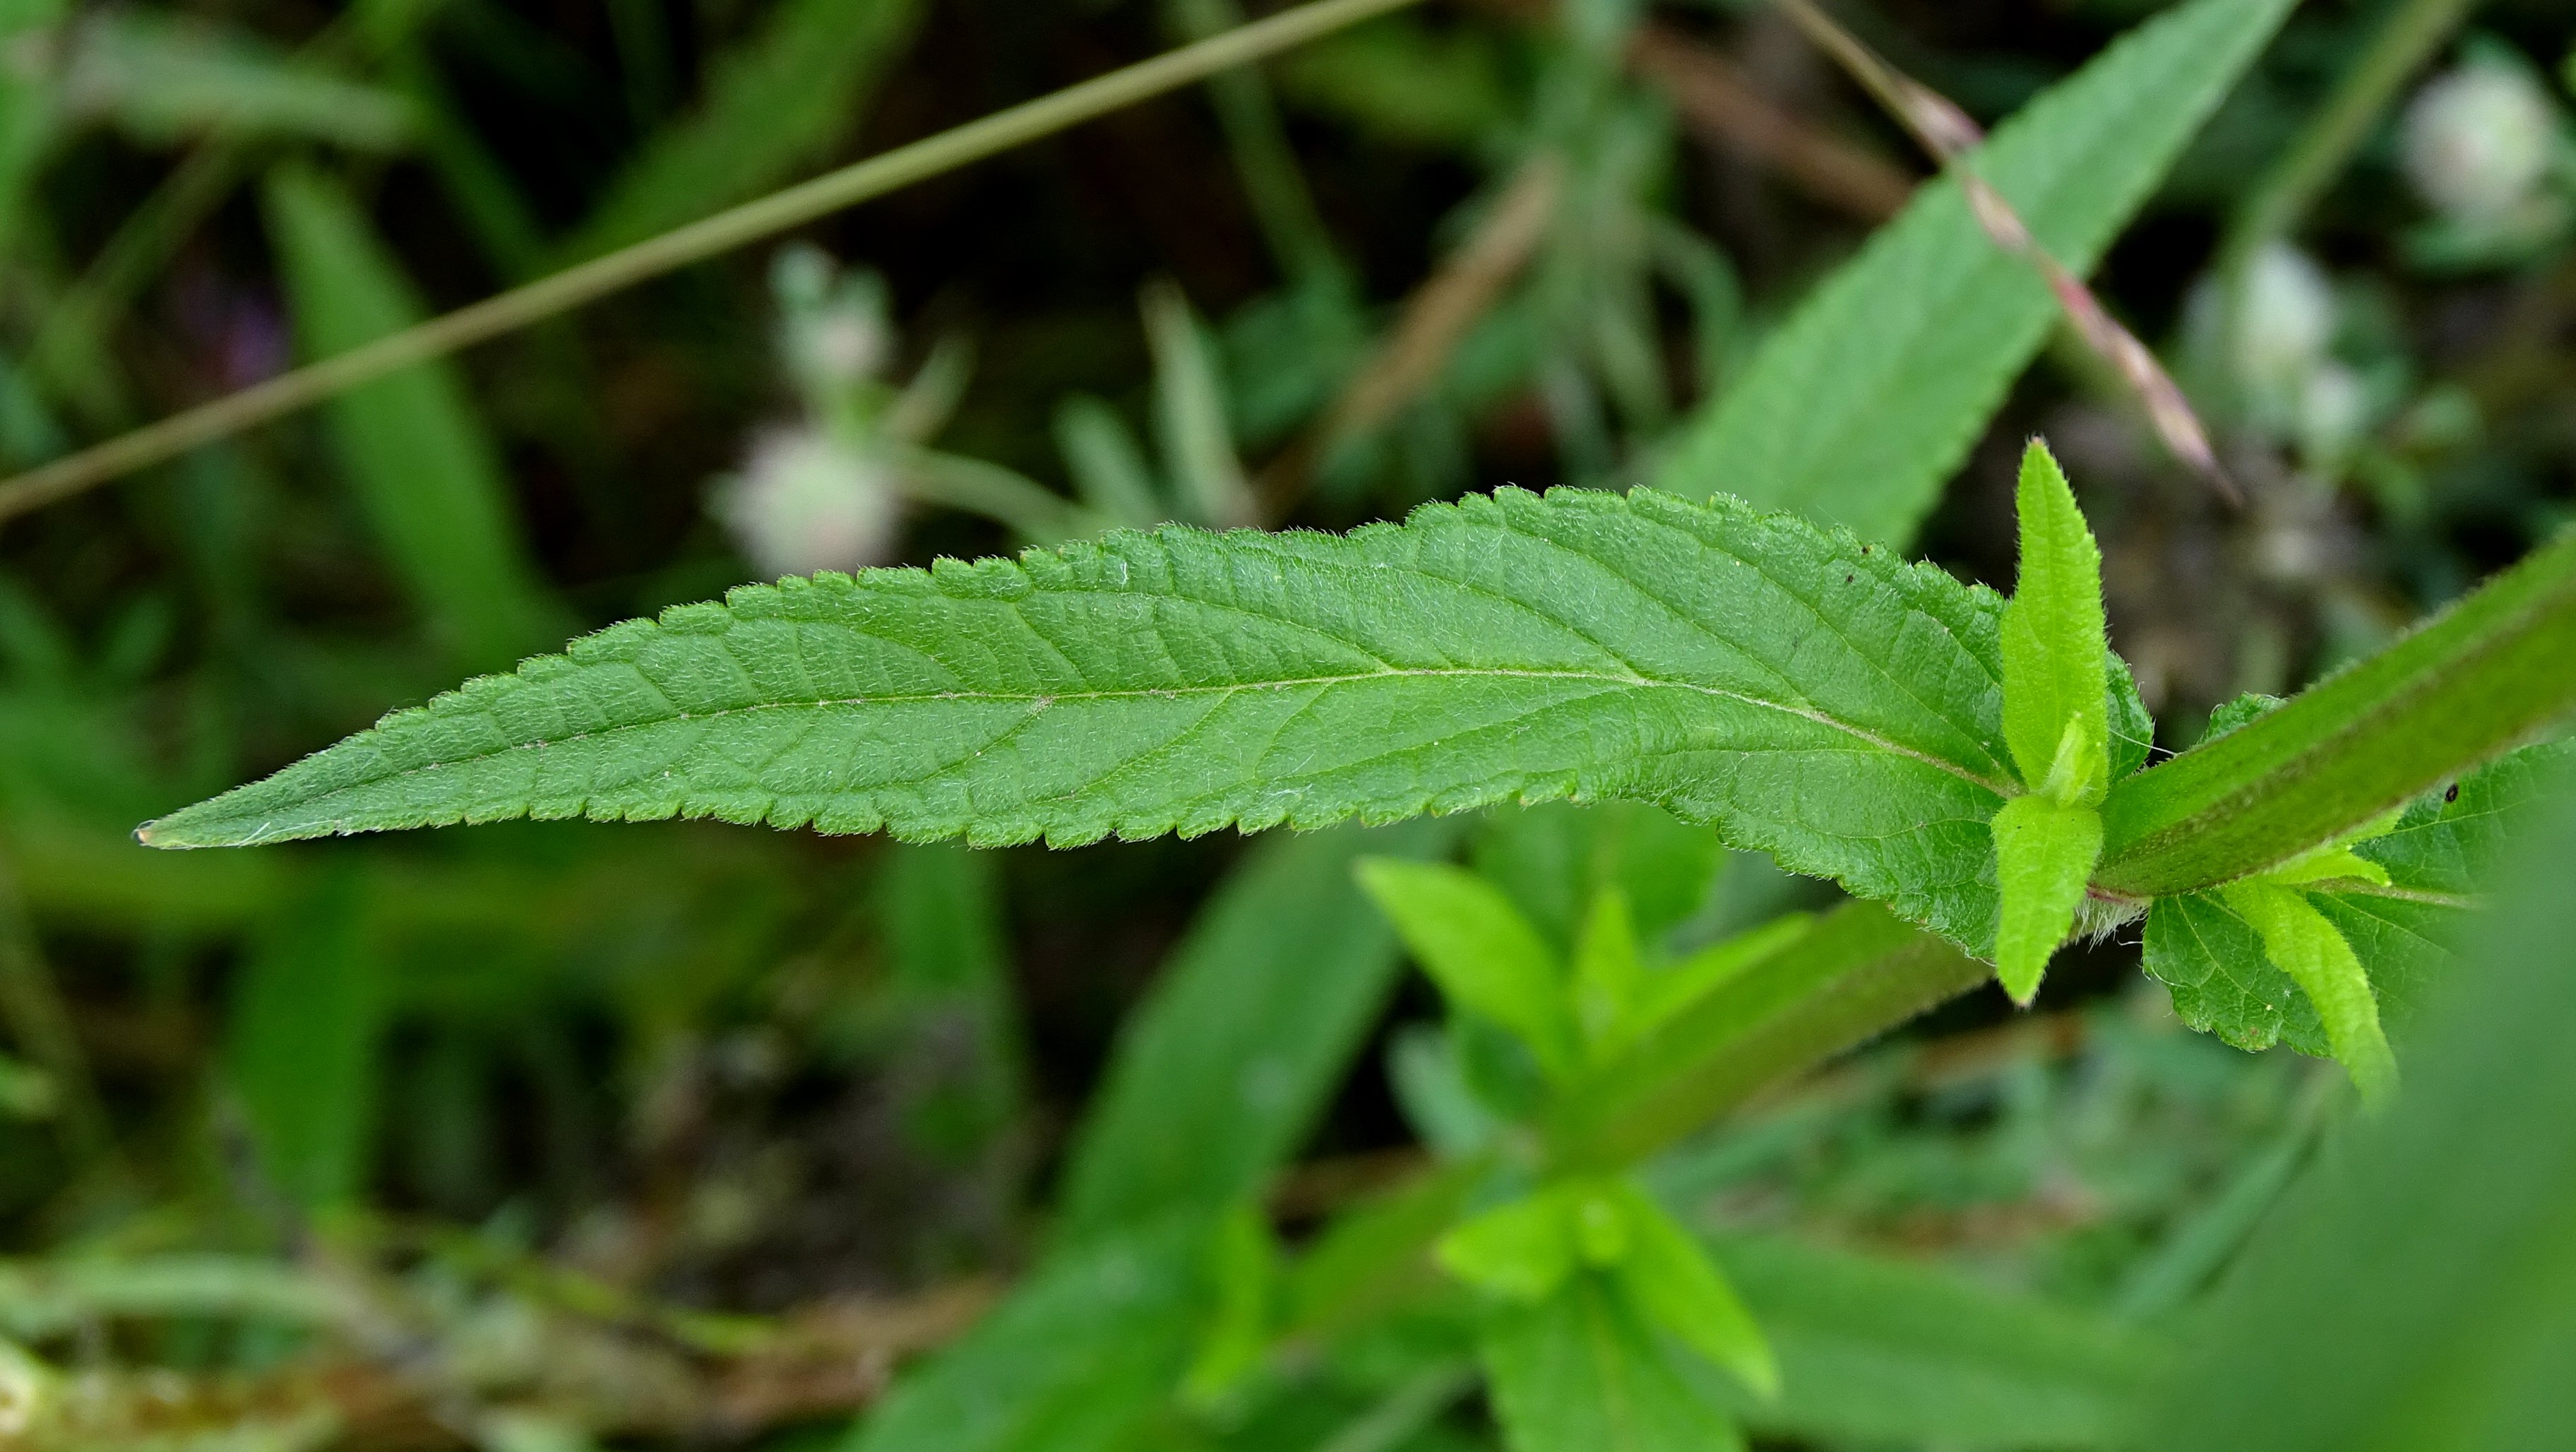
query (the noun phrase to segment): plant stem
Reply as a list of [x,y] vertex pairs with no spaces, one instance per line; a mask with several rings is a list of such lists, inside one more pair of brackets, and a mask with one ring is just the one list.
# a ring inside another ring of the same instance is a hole
[[1550,1162],[1563,1169],[1611,1169],[1644,1159],[1753,1095],[1990,979],[1993,969],[1872,904],[1855,903],[1842,908],[1768,958],[1748,967],[1590,1079],[1571,1088],[1547,1118],[1543,1132]]
[[171,417],[0,483],[0,522],[314,404],[338,392],[509,332],[657,276],[799,226],[832,213],[1419,0],[1315,0],[1305,5],[1000,112],[755,200]]
[[2576,709],[2576,532],[2531,555],[2387,651],[2309,690],[2267,717],[2124,781],[2104,803],[2105,849],[2093,886],[2129,898],[2197,891],[2271,867],[2354,828],[2529,738]]

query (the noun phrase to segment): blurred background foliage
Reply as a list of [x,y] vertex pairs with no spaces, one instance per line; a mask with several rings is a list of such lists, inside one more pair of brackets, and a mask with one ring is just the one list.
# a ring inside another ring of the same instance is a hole
[[[1786,317],[1931,171],[1902,132],[1774,9],[1722,0],[1464,0],[1395,15],[939,179],[38,513],[0,528],[0,1413],[50,1397],[53,1445],[144,1448],[828,1446],[907,1358],[947,1341],[1041,1257],[1169,1201],[1260,1193],[1291,1232],[1480,1133],[1468,1061],[1350,883],[1351,833],[1250,850],[1233,839],[980,854],[693,824],[509,826],[228,854],[147,854],[129,828],[580,630],[774,574],[969,555],[1155,521],[1344,527],[1494,484],[1632,486],[1675,458]],[[1235,0],[229,0],[173,6],[0,0],[0,460],[13,470],[852,159],[1240,22]],[[2056,444],[2104,538],[2112,629],[2173,749],[2239,691],[2284,692],[2379,644],[2567,520],[2576,505],[2576,21],[2549,1],[2309,0],[2189,145],[2096,274],[2105,305],[2162,353],[2209,425],[2241,510],[2162,450],[2117,379],[2063,329],[2012,390],[1918,532],[1920,548],[1967,578],[2009,583],[2011,463],[2030,432]],[[1923,1315],[2107,1367],[2212,1282],[2330,1118],[2331,1071],[2186,1035],[2119,941],[2054,974],[2036,1016],[1972,997],[1657,1160],[1649,1178],[1728,1254],[1781,1343],[1836,1346],[1831,1296],[1765,1300],[1765,1285],[1910,1288]],[[1414,828],[1367,850],[1468,856],[1563,941],[1594,874],[1652,858],[1666,879],[1628,888],[1682,947],[1818,899],[1675,823],[1558,811]],[[2160,7],[2151,0],[1844,0],[1841,21],[1984,124],[2000,120]],[[1341,1449],[1492,1445],[1457,1365],[1366,1346],[1343,1381],[1245,1445]],[[1158,1062],[1161,1084],[1242,1081],[1259,1134],[1193,1130],[1115,1095]],[[1798,1430],[1786,1445],[1885,1445],[1910,1405],[1893,1371]],[[1950,1446],[2092,1444],[2100,1417],[2079,1400],[1988,1424],[1954,1408]],[[1226,1040],[1229,993],[1286,975],[1302,992]],[[1164,1162],[1215,1143],[1234,1163]]]

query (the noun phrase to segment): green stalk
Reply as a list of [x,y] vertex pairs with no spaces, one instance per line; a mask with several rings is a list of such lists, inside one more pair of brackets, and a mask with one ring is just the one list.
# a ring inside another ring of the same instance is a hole
[[[1645,1159],[1757,1093],[1991,979],[1992,969],[1871,903],[1851,902],[1772,955],[1752,964],[1608,1065],[1570,1086],[1540,1127],[1542,1153],[1551,1172],[1616,1169]],[[1431,1242],[1451,1227],[1498,1160],[1491,1153],[1440,1167],[1407,1181],[1337,1219],[1291,1274],[1286,1321],[1293,1337],[1325,1336],[1396,1305],[1438,1294],[1448,1285],[1427,1254]]]
[[1550,1163],[1568,1170],[1611,1170],[1639,1161],[1705,1125],[1752,1095],[1990,979],[1993,969],[1870,902],[1843,907],[1771,956],[1745,969],[1559,1099],[1541,1131]]
[[1000,112],[733,208],[147,426],[0,483],[0,522],[314,404],[343,390],[507,333],[668,272],[784,232],[829,214],[1413,3],[1419,0],[1317,0],[1305,5]]
[[2344,833],[2538,734],[2576,709],[2576,533],[2532,554],[2382,654],[2331,678],[2258,721],[2122,782],[2104,803],[2105,850],[2092,884],[2099,891],[2141,899],[2199,890],[2267,869]]

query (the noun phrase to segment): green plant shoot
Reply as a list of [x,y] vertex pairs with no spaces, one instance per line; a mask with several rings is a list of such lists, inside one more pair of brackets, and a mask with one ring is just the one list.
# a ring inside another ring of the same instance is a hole
[[2072,929],[2103,842],[2099,807],[2110,781],[2107,647],[2098,549],[2060,467],[2042,442],[2035,440],[2026,449],[2019,480],[2020,563],[2016,591],[2002,616],[2004,736],[2028,792],[2008,800],[1992,819],[2001,903],[1994,955],[2002,983],[2017,1003],[2027,1005],[2035,994],[2049,958]]

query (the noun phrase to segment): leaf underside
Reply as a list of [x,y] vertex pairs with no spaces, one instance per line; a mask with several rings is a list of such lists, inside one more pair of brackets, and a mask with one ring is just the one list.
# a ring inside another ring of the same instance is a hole
[[[1000,845],[1378,820],[1506,802],[1624,797],[1653,801],[1810,875],[1833,877],[1976,950],[1991,933],[1995,904],[1987,826],[2011,777],[2000,740],[1998,597],[1834,532],[1728,501],[1508,490],[1339,536],[1164,529],[999,560],[786,581],[620,625],[404,712],[283,772],[147,826],[154,846],[226,845],[519,817],[638,820],[688,816]],[[2117,671],[2118,723],[2143,720]]]

